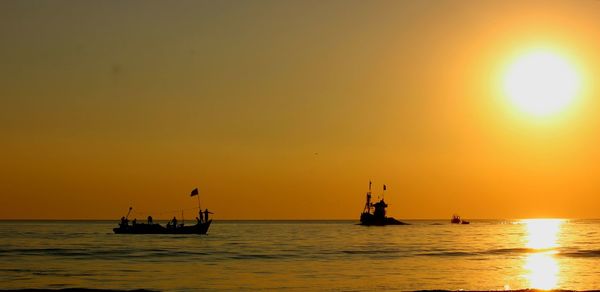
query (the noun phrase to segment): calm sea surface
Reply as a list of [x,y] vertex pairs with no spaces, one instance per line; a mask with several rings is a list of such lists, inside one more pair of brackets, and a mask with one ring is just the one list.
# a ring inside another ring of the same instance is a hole
[[337,291],[451,289],[491,289],[495,290],[528,288],[589,290],[600,288],[600,220],[542,220],[472,221],[470,225],[452,225],[445,221],[409,221],[410,226],[365,227],[355,225],[355,221],[214,221],[208,235],[116,235],[111,232],[118,222],[98,221],[66,222],[62,221],[0,221],[0,288],[58,288],[73,287],[130,289],[141,288],[174,291],[217,290],[333,290]]

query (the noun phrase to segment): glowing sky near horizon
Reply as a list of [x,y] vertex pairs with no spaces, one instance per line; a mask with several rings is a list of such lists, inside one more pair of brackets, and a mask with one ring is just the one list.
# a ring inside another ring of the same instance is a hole
[[[376,196],[387,185],[388,214],[398,218],[449,218],[455,212],[466,218],[600,217],[597,174],[600,169],[600,119],[595,109],[600,106],[595,88],[599,65],[600,3],[593,1],[433,1],[324,1],[183,1],[172,3],[153,1],[1,1],[0,6],[0,162],[0,218],[120,218],[132,205],[141,217],[148,212],[167,219],[197,204],[188,192],[199,186],[202,204],[215,212],[215,219],[353,219],[361,211],[369,180],[373,180]],[[504,94],[505,69],[531,48],[540,47],[556,52],[579,74],[577,96],[552,115],[534,115],[520,109]]]

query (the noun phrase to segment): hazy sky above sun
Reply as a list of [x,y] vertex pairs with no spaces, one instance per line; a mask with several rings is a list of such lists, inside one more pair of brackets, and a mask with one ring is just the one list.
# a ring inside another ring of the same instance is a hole
[[390,215],[399,218],[448,218],[455,212],[466,218],[600,217],[600,121],[597,82],[600,65],[600,1],[269,1],[8,1],[0,3],[0,219],[17,218],[120,218],[132,205],[138,218],[150,213],[165,219],[197,205],[188,193],[199,186],[202,205],[212,210],[216,219],[358,219],[370,179],[378,195],[385,182]]

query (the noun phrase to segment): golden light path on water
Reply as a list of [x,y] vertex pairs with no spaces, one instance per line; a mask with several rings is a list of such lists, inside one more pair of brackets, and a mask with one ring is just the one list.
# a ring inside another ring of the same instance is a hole
[[530,288],[542,289],[547,290],[556,288],[560,274],[560,268],[554,256],[558,252],[554,249],[559,247],[557,239],[560,232],[561,226],[564,220],[560,219],[529,219],[521,222],[525,224],[527,240],[526,247],[536,250],[527,256],[523,267],[526,272],[524,276],[529,282]]

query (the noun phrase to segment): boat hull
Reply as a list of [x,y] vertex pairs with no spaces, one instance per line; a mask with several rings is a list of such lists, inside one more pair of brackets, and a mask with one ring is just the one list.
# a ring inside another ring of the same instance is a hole
[[376,226],[397,225],[411,225],[409,224],[395,219],[395,218],[391,217],[387,217],[379,218],[369,213],[365,212],[361,214],[360,223],[361,221],[360,225],[369,226]]
[[175,228],[167,228],[159,224],[141,224],[122,226],[113,229],[113,232],[117,234],[206,234],[213,220],[209,220],[208,222],[204,223],[199,223],[195,225],[189,226],[182,226]]

